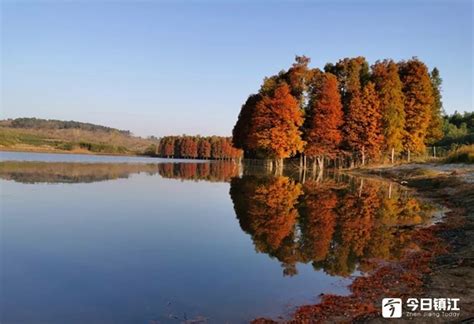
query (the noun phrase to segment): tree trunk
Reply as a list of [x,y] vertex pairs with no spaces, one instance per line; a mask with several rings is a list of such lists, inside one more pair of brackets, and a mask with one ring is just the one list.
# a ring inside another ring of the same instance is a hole
[[316,159],[318,158],[314,157],[313,158],[313,165],[312,167],[313,171],[313,175],[317,174],[316,173],[317,168]]
[[365,146],[362,146],[361,154],[362,156],[362,166],[366,165],[365,164]]
[[319,171],[320,169],[321,173],[324,168],[324,157],[320,157],[319,156],[318,161]]
[[433,157],[436,158],[436,146],[433,146]]
[[266,167],[270,173],[271,171],[272,173],[273,168],[273,164],[272,160],[267,160],[266,163]]
[[322,181],[323,177],[323,170],[321,169],[319,169],[318,174],[316,179],[316,183],[317,181],[318,183]]
[[410,157],[411,153],[409,149],[408,150],[407,161],[410,162],[411,156]]
[[394,157],[395,151],[393,147],[392,146],[391,153],[391,163],[394,164]]
[[303,167],[303,158],[302,153],[299,158],[299,177],[300,183],[302,179]]
[[359,197],[363,196],[362,195],[363,189],[364,180],[362,177],[359,189]]
[[279,158],[275,160],[275,165],[276,163],[275,169],[275,173],[278,175],[282,175],[283,173],[283,158]]

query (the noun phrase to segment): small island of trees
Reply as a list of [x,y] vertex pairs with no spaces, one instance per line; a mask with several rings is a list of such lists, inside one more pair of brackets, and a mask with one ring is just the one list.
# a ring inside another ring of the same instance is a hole
[[322,169],[326,160],[333,165],[363,165],[369,162],[389,161],[393,164],[396,159],[405,158],[410,161],[410,155],[424,153],[427,146],[443,138],[443,125],[441,93],[441,79],[437,67],[430,72],[425,64],[417,58],[399,62],[388,59],[375,62],[371,67],[364,57],[344,58],[335,64],[327,63],[323,70],[309,67],[310,59],[304,56],[297,56],[296,61],[289,70],[265,78],[258,93],[250,95],[242,107],[233,131],[233,143],[235,147],[243,150],[245,158],[268,159],[273,160],[277,169],[282,169],[284,158],[300,157],[300,165],[306,168],[306,156],[312,159],[314,169],[317,165]]

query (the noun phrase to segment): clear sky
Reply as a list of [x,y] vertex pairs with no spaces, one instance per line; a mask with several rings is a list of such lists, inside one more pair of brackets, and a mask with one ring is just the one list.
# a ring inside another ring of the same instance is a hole
[[30,117],[85,121],[129,130],[138,135],[192,134],[211,135],[230,135],[241,106],[249,94],[257,91],[263,78],[290,66],[296,55],[311,56],[313,67],[323,67],[326,62],[335,62],[341,58],[363,55],[373,64],[377,59],[390,58],[398,60],[417,56],[431,67],[439,67],[443,81],[443,99],[446,112],[473,111],[473,1],[336,1],[174,1],[18,1],[1,0],[1,118]]

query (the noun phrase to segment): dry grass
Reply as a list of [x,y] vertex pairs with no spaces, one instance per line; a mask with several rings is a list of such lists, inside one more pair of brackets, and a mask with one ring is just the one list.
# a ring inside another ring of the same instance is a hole
[[474,144],[470,145],[465,145],[460,147],[449,153],[449,154],[445,160],[445,162],[450,163],[474,163]]

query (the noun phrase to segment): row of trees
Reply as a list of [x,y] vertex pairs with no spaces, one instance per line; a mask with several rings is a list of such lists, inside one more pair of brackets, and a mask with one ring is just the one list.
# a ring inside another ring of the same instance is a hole
[[232,144],[232,139],[228,137],[213,136],[207,137],[181,135],[183,136],[167,136],[160,139],[159,145],[153,148],[154,154],[161,157],[172,158],[217,159],[240,159],[243,155],[242,150],[235,148]]
[[297,274],[297,263],[309,263],[317,270],[323,270],[330,275],[349,276],[356,270],[367,272],[374,270],[375,263],[370,261],[375,259],[389,261],[397,260],[409,249],[413,249],[412,231],[406,230],[400,231],[400,227],[421,224],[429,219],[432,209],[411,196],[403,188],[380,182],[360,179],[340,183],[337,179],[325,179],[321,181],[311,180],[301,184],[285,176],[272,177],[245,176],[232,179],[230,193],[241,228],[250,235],[258,252],[265,253],[281,262],[283,274],[291,276]]
[[233,131],[233,139],[235,147],[243,149],[246,157],[273,159],[281,166],[284,158],[303,155],[311,157],[318,161],[321,167],[325,158],[340,156],[348,157],[363,164],[369,159],[377,160],[388,154],[392,161],[403,153],[423,153],[427,144],[436,142],[443,136],[442,123],[441,79],[436,68],[429,72],[427,66],[415,57],[407,61],[395,62],[391,60],[378,61],[370,67],[365,58],[361,57],[343,59],[335,64],[328,63],[323,70],[309,68],[310,58],[297,56],[296,61],[290,69],[265,79],[258,93],[250,95],[242,108]]

